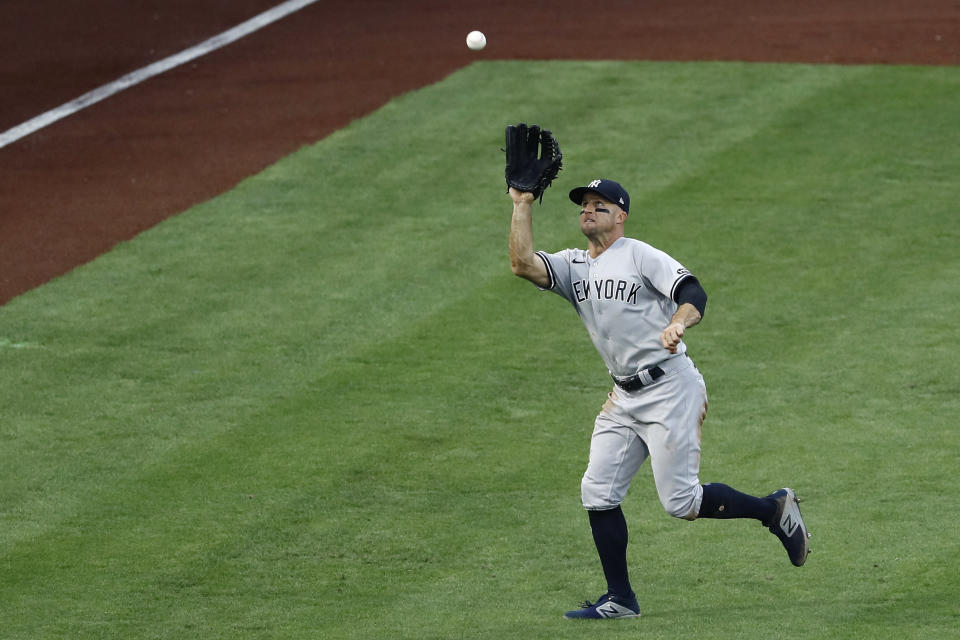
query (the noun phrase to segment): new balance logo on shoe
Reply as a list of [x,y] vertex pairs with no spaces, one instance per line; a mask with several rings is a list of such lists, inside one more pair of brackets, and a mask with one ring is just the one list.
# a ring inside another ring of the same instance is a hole
[[604,617],[614,617],[620,615],[620,608],[617,607],[617,605],[611,602],[609,602],[602,606],[596,608],[597,613],[601,614]]
[[780,524],[781,528],[785,531],[787,536],[793,536],[793,535],[800,523],[792,517],[792,513],[786,512],[783,517]]

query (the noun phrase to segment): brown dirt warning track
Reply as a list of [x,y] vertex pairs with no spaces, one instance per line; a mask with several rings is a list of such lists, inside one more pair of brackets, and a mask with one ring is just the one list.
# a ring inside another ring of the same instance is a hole
[[[761,0],[553,1],[321,0],[230,45],[117,94],[0,149],[0,304],[93,258],[164,219],[226,190],[300,147],[316,141],[406,91],[425,86],[478,59],[593,59],[714,60],[951,65],[960,63],[960,0]],[[0,133],[120,77],[195,45],[279,4],[281,0],[35,0],[0,3]],[[470,52],[463,43],[467,31],[484,30],[490,44],[481,52]]]

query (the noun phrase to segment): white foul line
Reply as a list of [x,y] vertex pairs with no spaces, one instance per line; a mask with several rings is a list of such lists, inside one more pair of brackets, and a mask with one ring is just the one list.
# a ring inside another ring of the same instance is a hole
[[199,44],[128,74],[110,83],[93,90],[73,100],[10,129],[0,135],[0,149],[53,123],[130,87],[231,43],[313,3],[318,0],[288,0],[232,28]]

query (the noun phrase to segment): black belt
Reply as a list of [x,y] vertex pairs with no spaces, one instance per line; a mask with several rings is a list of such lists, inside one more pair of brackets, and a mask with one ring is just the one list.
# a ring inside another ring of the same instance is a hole
[[[627,391],[635,391],[654,382],[666,373],[658,366],[655,366],[627,378],[617,378],[612,376],[613,380],[617,386]],[[646,379],[642,374],[645,373],[649,375]]]

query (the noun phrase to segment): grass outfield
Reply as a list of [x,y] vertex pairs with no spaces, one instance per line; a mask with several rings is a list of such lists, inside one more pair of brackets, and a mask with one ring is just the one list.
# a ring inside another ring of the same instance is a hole
[[[637,63],[483,62],[402,98],[237,186],[0,309],[0,638],[543,638],[810,638],[954,638],[960,625],[959,522],[957,317],[960,71],[954,68]],[[705,320],[686,340],[711,393],[701,476],[758,494],[790,484],[800,492],[815,551],[803,569],[792,568],[777,540],[753,521],[678,522],[662,512],[645,467],[624,506],[631,528],[630,562],[644,617],[594,626],[562,620],[562,611],[604,590],[579,492],[592,423],[610,382],[570,305],[510,275],[506,253],[510,206],[503,183],[502,128],[517,121],[538,122],[556,132],[567,166],[535,212],[536,245],[549,251],[583,244],[567,190],[599,175],[623,181],[634,201],[626,232],[668,251],[699,276],[711,297]]]

